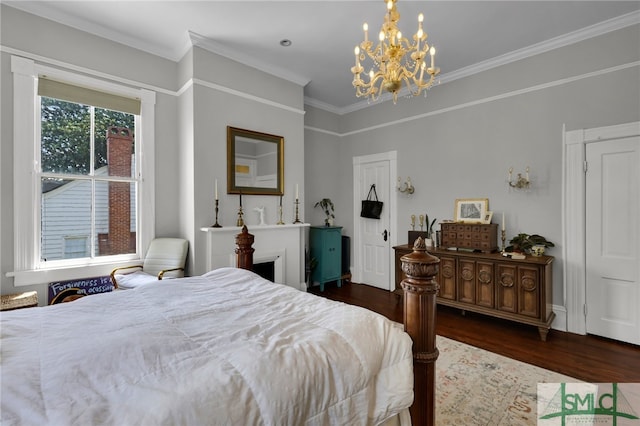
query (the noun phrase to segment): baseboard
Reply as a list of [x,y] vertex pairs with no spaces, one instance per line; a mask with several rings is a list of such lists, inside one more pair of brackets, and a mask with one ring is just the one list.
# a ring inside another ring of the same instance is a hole
[[567,311],[565,307],[560,305],[552,305],[553,312],[557,315],[551,325],[552,329],[561,331],[566,332],[567,330]]

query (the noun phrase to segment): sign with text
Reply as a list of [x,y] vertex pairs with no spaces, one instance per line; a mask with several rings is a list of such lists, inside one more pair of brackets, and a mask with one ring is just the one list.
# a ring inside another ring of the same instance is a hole
[[79,297],[100,293],[109,292],[114,289],[109,276],[97,277],[63,281],[49,283],[48,300],[48,304],[54,304],[75,299]]
[[616,426],[631,425],[640,426],[640,418],[637,412],[640,406],[640,383],[538,383],[537,391],[538,403],[538,426],[565,425],[612,425]]

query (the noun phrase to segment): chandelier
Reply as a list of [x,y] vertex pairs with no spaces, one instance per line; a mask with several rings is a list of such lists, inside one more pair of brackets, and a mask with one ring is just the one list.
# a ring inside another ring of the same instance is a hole
[[[418,30],[413,36],[411,41],[404,37],[397,27],[400,16],[396,8],[396,0],[386,0],[387,10],[379,36],[379,43],[374,48],[372,42],[368,38],[368,24],[363,24],[364,40],[360,45],[355,47],[355,66],[351,68],[354,78],[352,84],[356,89],[356,97],[366,97],[371,101],[377,101],[383,89],[391,93],[395,104],[403,82],[411,95],[415,96],[432,86],[440,70],[434,66],[435,48],[426,43],[427,35],[422,28],[422,23],[424,18],[422,12],[418,17]],[[365,60],[365,53],[373,62],[373,68],[368,72],[369,77],[368,81],[363,80],[362,75],[364,69],[360,62]],[[428,52],[430,56],[430,65],[428,68],[425,59]]]

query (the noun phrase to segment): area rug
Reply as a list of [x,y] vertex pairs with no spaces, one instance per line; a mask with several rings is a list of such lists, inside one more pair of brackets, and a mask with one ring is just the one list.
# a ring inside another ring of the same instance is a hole
[[455,341],[438,335],[436,343],[440,353],[436,363],[436,425],[495,426],[537,425],[537,383],[568,383],[581,382],[576,379]]

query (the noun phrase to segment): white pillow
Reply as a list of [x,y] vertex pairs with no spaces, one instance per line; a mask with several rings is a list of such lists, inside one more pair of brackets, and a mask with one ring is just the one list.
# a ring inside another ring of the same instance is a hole
[[128,274],[116,274],[115,278],[118,284],[118,288],[125,289],[132,289],[140,286],[158,281],[157,277],[153,275],[146,273],[142,271],[138,271]]

